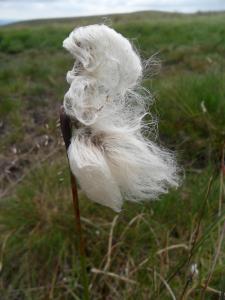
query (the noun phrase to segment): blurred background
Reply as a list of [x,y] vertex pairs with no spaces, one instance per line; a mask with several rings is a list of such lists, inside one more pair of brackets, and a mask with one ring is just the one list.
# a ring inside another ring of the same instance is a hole
[[179,12],[186,13],[202,11],[220,11],[225,10],[225,0],[201,0],[197,1],[191,0],[136,0],[124,1],[112,0],[114,1],[104,0],[95,1],[89,0],[80,1],[74,0],[68,0],[64,2],[59,0],[0,0],[0,24],[3,24],[20,20],[24,20],[48,18],[56,18],[82,16],[100,15],[131,12],[151,10],[154,11],[160,11]]
[[175,299],[224,299],[225,283],[225,201],[224,197],[225,89],[225,0],[178,1],[162,0],[98,1],[0,0],[0,112],[0,300],[37,299],[82,299],[83,292],[74,221],[67,161],[59,127],[58,111],[68,87],[65,80],[66,72],[72,68],[73,59],[62,47],[62,42],[75,27],[98,23],[105,23],[124,35],[136,46],[143,60],[153,56],[155,60],[161,61],[161,69],[152,65],[143,80],[143,86],[150,90],[155,100],[150,109],[153,116],[159,118],[159,133],[157,137],[152,134],[149,138],[174,151],[183,174],[183,183],[179,189],[170,191],[158,201],[141,203],[126,203],[122,212],[118,215],[106,208],[91,202],[79,190],[83,231],[86,243],[88,280],[90,284],[91,299],[132,299],[136,300]]

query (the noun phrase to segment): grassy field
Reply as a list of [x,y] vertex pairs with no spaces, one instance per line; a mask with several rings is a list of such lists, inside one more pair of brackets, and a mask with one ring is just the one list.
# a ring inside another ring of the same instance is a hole
[[86,243],[88,271],[91,299],[132,299],[136,300],[199,299],[224,299],[225,283],[225,244],[223,240],[225,234],[224,161],[225,123],[225,13],[186,15],[149,12],[111,16],[104,20],[100,17],[38,21],[17,24],[0,28],[0,135],[0,190],[1,194],[0,209],[0,300],[30,299],[39,300],[52,299],[57,300],[82,299],[82,289],[76,243],[76,239],[67,163],[58,125],[58,109],[62,102],[64,94],[68,87],[65,81],[65,74],[72,65],[72,58],[62,48],[62,41],[75,26],[105,22],[129,38],[141,53],[143,60],[156,54],[163,64],[160,72],[154,76],[147,76],[143,84],[150,89],[156,100],[151,112],[160,119],[158,142],[176,151],[179,164],[184,170],[183,183],[179,189],[161,197],[160,201],[138,204],[127,203],[119,216],[108,209],[88,201],[80,191],[82,221]]

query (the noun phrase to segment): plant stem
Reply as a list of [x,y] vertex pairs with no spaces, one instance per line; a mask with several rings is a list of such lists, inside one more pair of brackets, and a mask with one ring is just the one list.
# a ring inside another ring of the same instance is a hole
[[78,195],[76,180],[74,176],[70,170],[71,181],[71,185],[73,198],[73,203],[76,222],[76,229],[78,236],[78,244],[80,257],[81,273],[82,281],[84,292],[84,300],[89,300],[89,295],[88,282],[87,271],[86,262],[85,249],[81,223],[80,216],[79,202]]
[[[73,201],[74,210],[76,225],[76,230],[78,237],[78,247],[80,259],[81,274],[83,289],[83,299],[85,300],[89,300],[89,293],[88,280],[86,263],[85,248],[84,242],[80,217],[79,201],[78,194],[76,179],[70,169],[71,186]],[[70,144],[70,142],[72,134],[71,123],[70,119],[65,113],[63,107],[61,107],[60,112],[60,124],[63,137],[65,143],[66,151],[67,151]]]

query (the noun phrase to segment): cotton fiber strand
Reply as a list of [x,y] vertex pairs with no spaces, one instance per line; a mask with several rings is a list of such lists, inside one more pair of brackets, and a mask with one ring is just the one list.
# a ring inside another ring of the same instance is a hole
[[167,192],[169,187],[178,187],[177,167],[172,154],[168,151],[162,149],[153,142],[142,136],[147,127],[143,120],[148,111],[150,97],[144,97],[142,93],[138,93],[143,72],[143,67],[139,56],[127,39],[120,34],[105,25],[91,25],[77,28],[64,40],[63,45],[75,58],[74,66],[67,74],[67,82],[71,85],[64,98],[64,110],[76,124],[68,151],[68,156],[71,170],[78,180],[81,188],[90,200],[109,207],[118,213],[121,209],[124,200],[136,201],[156,199],[160,194]]

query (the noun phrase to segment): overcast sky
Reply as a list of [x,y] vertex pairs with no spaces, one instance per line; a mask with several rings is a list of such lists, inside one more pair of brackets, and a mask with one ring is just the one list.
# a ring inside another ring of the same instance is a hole
[[125,0],[63,0],[0,0],[0,19],[7,19],[20,20],[40,18],[66,17],[73,16],[95,15],[137,11],[144,10],[155,10],[174,11],[187,12],[221,10],[225,10],[225,0]]

